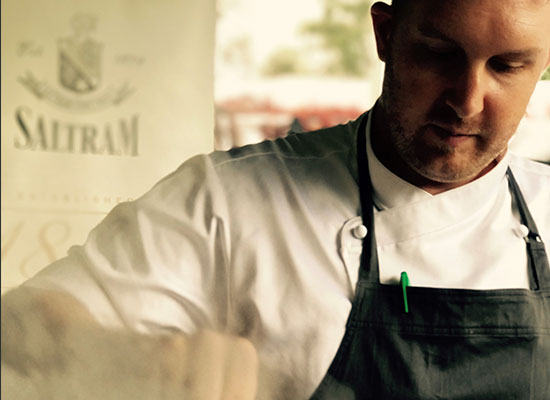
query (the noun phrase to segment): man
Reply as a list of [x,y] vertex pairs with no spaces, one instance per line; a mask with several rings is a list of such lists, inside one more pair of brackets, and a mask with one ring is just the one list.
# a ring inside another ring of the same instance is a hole
[[118,206],[90,235],[88,242],[3,299],[2,352],[9,388],[16,387],[17,379],[34,384],[38,393],[58,378],[68,392],[72,388],[107,398],[114,393],[99,386],[115,387],[118,398],[170,398],[183,394],[189,398],[330,399],[456,399],[550,399],[550,270],[543,242],[550,239],[550,168],[507,154],[507,143],[519,123],[535,85],[550,60],[550,2],[543,0],[400,0],[391,5],[374,3],[372,13],[379,58],[386,63],[383,93],[373,110],[348,125],[196,158],[189,161],[136,202]]

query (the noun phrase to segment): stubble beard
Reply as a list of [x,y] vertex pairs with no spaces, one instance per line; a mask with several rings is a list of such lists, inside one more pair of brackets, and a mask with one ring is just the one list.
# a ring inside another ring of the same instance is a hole
[[[482,133],[471,139],[476,141],[470,154],[460,154],[456,147],[444,144],[427,143],[423,139],[428,128],[424,125],[417,127],[403,115],[402,111],[405,106],[400,100],[402,91],[400,82],[395,78],[389,63],[387,67],[381,104],[386,121],[390,145],[394,156],[400,158],[399,163],[407,167],[423,178],[434,182],[447,183],[465,182],[474,179],[492,163],[499,160],[506,151],[508,142],[499,141],[492,143],[487,143],[487,137],[491,137],[491,133]],[[445,117],[440,117],[443,122]]]

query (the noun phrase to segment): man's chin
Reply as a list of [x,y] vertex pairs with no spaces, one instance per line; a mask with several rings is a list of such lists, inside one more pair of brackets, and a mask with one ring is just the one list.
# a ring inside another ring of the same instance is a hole
[[472,165],[458,165],[447,164],[443,165],[433,165],[413,167],[416,173],[434,184],[453,185],[457,185],[464,184],[475,179],[483,173],[484,168],[472,168]]

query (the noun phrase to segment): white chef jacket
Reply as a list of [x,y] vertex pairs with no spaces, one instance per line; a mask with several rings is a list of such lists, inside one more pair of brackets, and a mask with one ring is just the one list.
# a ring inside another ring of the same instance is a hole
[[[256,346],[261,363],[258,399],[308,398],[323,378],[344,334],[358,273],[362,238],[367,234],[361,222],[357,179],[356,138],[359,121],[311,133],[303,133],[232,150],[193,157],[138,200],[118,205],[90,234],[84,245],[71,248],[67,257],[49,266],[26,285],[63,289],[84,303],[99,322],[107,327],[126,327],[139,332],[155,333],[226,327],[231,332],[246,335]],[[508,190],[505,171],[510,164],[544,240],[550,240],[550,167],[508,155],[490,172],[474,182],[432,197],[395,176],[376,159],[368,143],[369,166],[374,189],[376,234],[382,282],[390,282],[406,269],[413,285],[478,288],[527,287],[527,262],[524,235]]]

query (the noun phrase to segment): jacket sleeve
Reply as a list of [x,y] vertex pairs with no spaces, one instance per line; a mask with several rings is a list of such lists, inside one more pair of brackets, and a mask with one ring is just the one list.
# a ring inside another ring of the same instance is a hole
[[198,328],[218,329],[225,324],[229,309],[229,288],[228,263],[230,246],[227,223],[228,219],[225,197],[210,156],[196,156],[183,164],[179,169],[159,182],[147,193],[139,199],[116,206],[91,233],[83,246],[73,246],[66,257],[55,262],[24,284],[28,286],[60,290],[69,293],[86,306],[99,323],[107,327],[125,327],[142,333],[157,333],[177,331],[191,333]]

